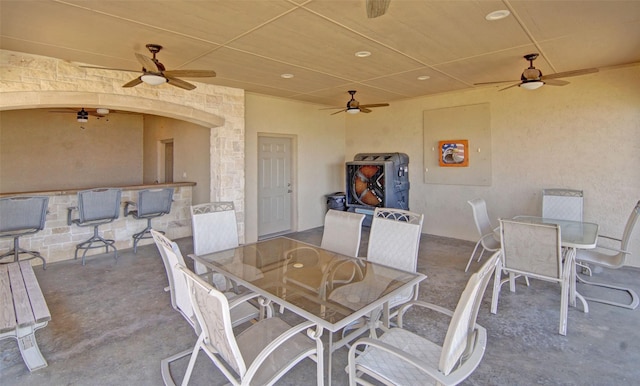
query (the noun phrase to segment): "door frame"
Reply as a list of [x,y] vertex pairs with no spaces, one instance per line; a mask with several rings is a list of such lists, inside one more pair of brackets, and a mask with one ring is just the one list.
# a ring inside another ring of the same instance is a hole
[[[289,134],[258,132],[257,137],[256,155],[257,159],[256,166],[256,171],[259,172],[259,147],[261,138],[265,137],[268,138],[288,138],[291,142],[290,162],[291,168],[291,185],[290,216],[291,231],[294,232],[298,231],[298,177],[297,173],[298,167],[297,163],[298,155],[297,135]],[[257,214],[258,212],[257,222],[259,225],[261,209],[260,206],[260,201],[258,198],[257,207]],[[259,195],[260,188],[258,184],[258,180],[257,177],[255,182],[257,198]],[[260,235],[259,227],[256,228],[258,241],[266,235]]]

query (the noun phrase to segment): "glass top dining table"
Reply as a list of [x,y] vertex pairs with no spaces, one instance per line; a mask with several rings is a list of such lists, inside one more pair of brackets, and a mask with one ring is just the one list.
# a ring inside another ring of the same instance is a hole
[[[251,244],[242,245],[236,248],[204,255],[189,255],[196,263],[221,274],[240,285],[287,309],[329,331],[335,332],[382,306],[391,299],[426,278],[424,274],[408,272],[370,262],[365,259],[349,257],[306,243],[285,237],[278,237]],[[371,283],[371,288],[362,299],[349,299],[348,305],[331,299],[330,293],[333,288],[363,282]],[[367,280],[363,280],[368,271]]]

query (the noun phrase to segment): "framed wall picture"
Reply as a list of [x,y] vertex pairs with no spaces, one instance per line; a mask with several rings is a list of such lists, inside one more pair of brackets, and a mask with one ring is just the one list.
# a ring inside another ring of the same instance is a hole
[[444,167],[467,167],[469,164],[468,140],[445,140],[443,141],[439,141],[439,166]]

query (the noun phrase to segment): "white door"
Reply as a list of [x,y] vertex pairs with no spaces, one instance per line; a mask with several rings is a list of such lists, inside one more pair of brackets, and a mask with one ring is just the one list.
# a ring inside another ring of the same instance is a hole
[[261,236],[291,231],[291,196],[292,192],[291,171],[292,157],[291,153],[292,143],[291,138],[259,136],[258,141],[258,207],[259,211],[258,220],[258,236]]

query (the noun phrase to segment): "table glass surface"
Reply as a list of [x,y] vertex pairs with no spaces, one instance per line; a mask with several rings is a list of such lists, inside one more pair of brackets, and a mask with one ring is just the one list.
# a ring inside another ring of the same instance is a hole
[[[220,273],[253,291],[260,294],[305,318],[315,322],[332,331],[336,331],[346,325],[380,306],[391,298],[423,280],[426,276],[396,269],[369,262],[365,259],[345,256],[299,241],[283,237],[277,237],[252,244],[248,244],[232,249],[204,255],[189,255],[197,262],[212,270]],[[335,288],[348,285],[371,283],[371,291],[367,291],[367,299],[354,307],[352,302],[349,307],[331,299],[329,285],[332,281]]]
[[598,234],[598,224],[587,222],[574,221],[531,216],[518,216],[513,219],[519,221],[542,224],[560,224],[561,232],[562,245],[570,248],[589,249],[595,248]]

